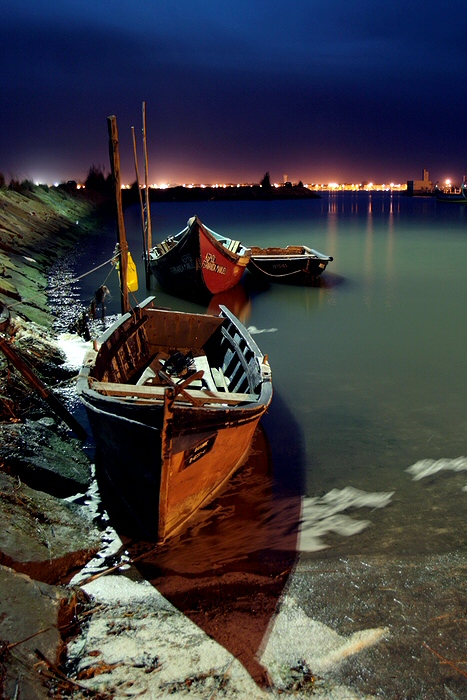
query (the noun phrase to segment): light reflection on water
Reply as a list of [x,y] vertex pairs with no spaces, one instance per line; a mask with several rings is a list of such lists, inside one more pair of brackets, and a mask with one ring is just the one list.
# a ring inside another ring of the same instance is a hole
[[[318,287],[254,286],[246,275],[243,288],[232,295],[233,309],[247,326],[278,331],[255,336],[262,350],[269,355],[276,394],[267,421],[279,426],[284,407],[292,414],[296,430],[281,437],[284,442],[304,444],[303,457],[297,465],[283,446],[274,466],[302,487],[302,495],[310,497],[351,486],[367,492],[394,492],[392,505],[368,516],[373,526],[357,536],[345,540],[330,538],[334,552],[408,552],[443,551],[465,546],[463,514],[466,496],[461,476],[445,472],[415,483],[405,469],[420,459],[456,458],[466,453],[467,402],[463,377],[466,341],[463,305],[466,297],[467,207],[390,194],[336,193],[313,201],[161,203],[152,207],[154,242],[182,229],[189,217],[196,214],[211,228],[249,244],[266,245],[304,243],[334,257]],[[75,270],[80,274],[110,258],[116,241],[113,224],[83,247]],[[96,288],[105,282],[113,295],[106,312],[119,312],[117,276],[105,268],[79,280],[81,302],[88,305]],[[139,301],[147,297],[141,260],[140,212],[136,206],[126,212],[127,235],[132,254],[140,269]],[[206,307],[167,295],[154,284],[158,304],[182,310],[207,311]]]

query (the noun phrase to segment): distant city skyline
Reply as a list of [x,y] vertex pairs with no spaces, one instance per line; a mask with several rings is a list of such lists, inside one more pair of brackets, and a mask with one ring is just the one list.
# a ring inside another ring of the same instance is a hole
[[[157,179],[152,178],[155,167],[151,168],[151,160],[149,155],[148,180],[149,186],[160,188],[174,186],[185,186],[194,185],[203,186],[259,184],[263,177],[268,172],[270,176],[271,183],[278,185],[284,184],[286,180],[293,183],[301,182],[307,185],[358,185],[365,184],[390,185],[405,186],[409,180],[423,180],[423,174],[426,170],[432,183],[439,182],[462,182],[466,176],[464,173],[454,173],[453,169],[446,168],[441,177],[433,177],[429,168],[421,167],[415,172],[411,172],[400,178],[388,177],[373,178],[367,175],[359,178],[353,177],[347,178],[341,177],[325,178],[296,176],[292,177],[287,173],[277,176],[269,170],[257,171],[257,177],[246,179],[236,179],[230,175],[224,179],[219,178],[183,177],[173,180],[161,178]],[[111,171],[110,163],[98,163],[94,159],[84,173],[77,176],[72,174],[62,178],[50,177],[45,179],[40,176],[28,174],[11,176],[13,180],[29,180],[37,184],[56,185],[70,181],[84,183],[91,168],[98,168],[106,177]],[[131,167],[121,163],[122,185],[129,186],[136,182],[136,175],[134,163],[134,154],[131,153]],[[139,179],[140,185],[144,185],[144,162],[138,157]]]
[[[300,183],[307,188],[324,189],[356,189],[360,188],[375,189],[388,189],[401,190],[406,189],[409,181],[419,182],[423,181],[423,171],[421,177],[407,178],[403,180],[386,179],[379,182],[365,178],[361,180],[309,181],[301,179],[291,180],[285,173],[282,180],[275,180],[271,178],[271,184],[276,187],[289,183],[296,185]],[[186,180],[178,182],[156,182],[148,179],[148,187],[161,189],[173,187],[211,187],[215,188],[259,185],[265,173],[261,177],[256,180],[242,182],[231,180],[225,182],[217,181],[192,181]],[[29,178],[34,184],[39,185],[57,186],[69,182],[75,182],[79,187],[84,186],[86,178],[70,178],[66,180],[47,182]],[[456,183],[460,184],[464,181],[465,175],[460,178],[449,178],[435,181],[430,178],[430,183],[434,184],[439,183],[445,184]],[[135,183],[137,178],[133,177],[133,179],[127,180],[122,179],[121,184],[122,188],[131,188]],[[145,188],[145,181],[140,178],[140,187]],[[106,170],[103,174],[108,175],[110,171]]]

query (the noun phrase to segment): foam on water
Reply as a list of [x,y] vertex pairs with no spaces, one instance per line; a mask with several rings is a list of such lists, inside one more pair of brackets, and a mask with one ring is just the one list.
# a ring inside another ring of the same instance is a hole
[[[463,456],[454,459],[444,458],[436,460],[430,459],[426,459],[420,460],[406,469],[407,472],[413,475],[413,480],[417,481],[421,479],[435,474],[441,471],[455,471],[453,472],[467,471],[467,458]],[[465,485],[462,490],[467,492],[467,485]]]
[[394,492],[386,493],[367,493],[349,486],[341,490],[334,489],[321,497],[309,498],[303,498],[300,522],[300,530],[298,546],[298,550],[304,552],[312,552],[327,548],[327,544],[322,541],[322,537],[331,532],[347,537],[358,534],[371,523],[366,520],[356,520],[348,515],[342,514],[345,510],[364,507],[371,508],[382,508],[389,504]]
[[85,341],[81,336],[70,333],[62,333],[57,340],[59,346],[66,356],[66,361],[69,366],[77,369],[81,366],[85,353],[91,348],[91,344],[89,341]]

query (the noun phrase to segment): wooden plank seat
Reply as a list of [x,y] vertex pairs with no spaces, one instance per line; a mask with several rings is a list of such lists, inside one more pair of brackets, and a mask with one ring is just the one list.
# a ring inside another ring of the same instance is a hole
[[216,386],[216,389],[220,391],[224,391],[228,392],[229,390],[225,377],[221,369],[215,368],[211,368],[211,372]]
[[[153,401],[163,401],[166,386],[162,385],[136,385],[112,383],[108,382],[91,381],[91,388],[96,391],[105,395],[112,396],[116,396],[126,399],[137,399]],[[231,393],[207,390],[189,389],[184,390],[195,398],[206,403],[237,404],[243,402],[249,402],[256,401],[258,397],[254,394],[240,393]],[[183,397],[177,397],[177,401],[183,401]]]
[[172,246],[169,245],[167,241],[162,241],[156,245],[156,248],[160,254],[161,255],[163,255],[169,251]]
[[194,357],[194,362],[196,371],[202,370],[204,372],[203,376],[201,380],[201,385],[206,384],[207,388],[212,391],[216,391],[217,389],[215,382],[211,373],[211,368],[207,359],[206,355],[200,355]]

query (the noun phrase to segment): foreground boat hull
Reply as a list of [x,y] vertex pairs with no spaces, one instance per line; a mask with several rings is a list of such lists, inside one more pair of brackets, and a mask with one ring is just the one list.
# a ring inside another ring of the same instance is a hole
[[[129,529],[152,539],[163,539],[181,530],[196,511],[215,496],[234,473],[247,459],[253,434],[265,409],[261,407],[252,412],[247,410],[233,422],[228,411],[221,412],[199,426],[197,417],[184,410],[175,411],[172,436],[173,444],[170,460],[165,465],[161,460],[162,430],[148,425],[153,419],[148,417],[147,423],[132,418],[126,419],[100,407],[96,402],[90,403],[84,402],[95,440],[99,484],[104,481],[106,491],[124,511],[124,519]],[[158,527],[161,508],[165,511],[164,535],[159,538]]]
[[163,288],[172,293],[185,296],[192,294],[199,296],[211,296],[231,289],[239,282],[248,263],[249,254],[239,242],[219,236],[205,227],[196,216],[189,220],[187,228],[176,237],[167,239],[153,248],[150,254],[149,266],[152,273]]
[[[214,330],[213,337],[219,336],[226,345],[223,359],[225,374],[237,388],[244,389],[242,374],[257,374],[249,387],[250,393],[194,390],[186,397],[182,394],[175,397],[173,387],[118,384],[111,375],[106,381],[92,380],[92,365],[83,367],[79,381],[78,392],[87,411],[96,446],[96,465],[99,482],[107,495],[111,494],[130,531],[160,542],[183,529],[195,512],[216,495],[230,477],[247,459],[253,434],[272,397],[269,367],[242,325],[225,309],[228,318],[204,317],[222,325]],[[105,362],[121,368],[125,362],[144,365],[137,357],[139,349],[144,351],[142,331],[146,332],[148,313],[144,310],[112,331],[100,352],[113,354]],[[204,334],[202,314],[181,314],[159,310],[171,336],[183,333],[183,324],[188,316],[193,338],[187,339],[187,348],[192,345],[192,339]],[[250,392],[255,384],[257,393]],[[236,345],[239,353],[233,353]]]
[[325,270],[332,257],[324,255],[304,246],[289,246],[285,248],[272,247],[268,248],[260,248],[252,247],[248,269],[251,273],[273,282],[302,285],[312,285],[315,281]]

